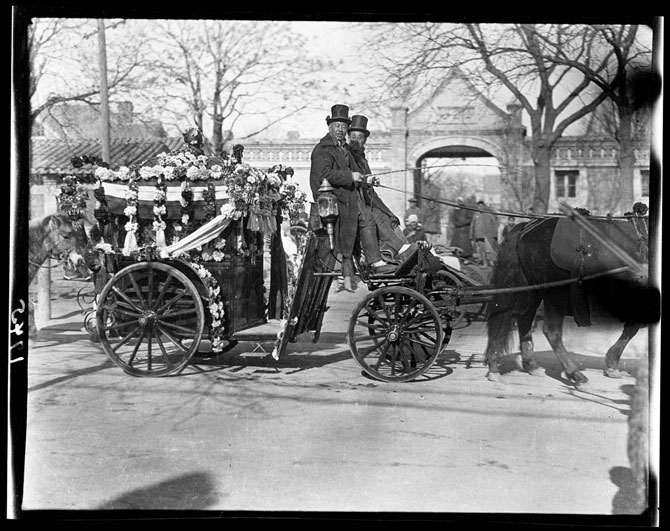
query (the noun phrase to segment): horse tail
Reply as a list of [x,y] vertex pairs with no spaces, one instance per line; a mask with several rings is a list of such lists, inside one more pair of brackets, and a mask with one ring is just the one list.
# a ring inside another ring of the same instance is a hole
[[[515,319],[513,311],[517,303],[517,293],[495,293],[487,306],[487,333],[488,339],[484,357],[484,364],[496,363],[500,358],[509,353],[512,340],[513,327]],[[527,284],[517,253],[517,244],[519,240],[522,227],[525,223],[516,225],[513,230],[508,233],[499,248],[490,283],[491,289],[498,289],[522,286]]]

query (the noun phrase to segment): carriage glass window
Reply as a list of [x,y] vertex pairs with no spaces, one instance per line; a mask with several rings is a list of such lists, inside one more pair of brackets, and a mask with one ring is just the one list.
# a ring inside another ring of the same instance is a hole
[[644,197],[649,197],[649,170],[641,170],[640,174],[641,176],[641,195]]
[[555,194],[557,198],[576,198],[576,190],[577,180],[579,172],[576,170],[570,170],[566,171],[558,170],[555,173]]

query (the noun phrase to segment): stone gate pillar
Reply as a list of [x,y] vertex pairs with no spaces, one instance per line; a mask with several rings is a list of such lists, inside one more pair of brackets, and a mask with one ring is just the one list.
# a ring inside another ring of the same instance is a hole
[[392,114],[390,151],[390,164],[392,169],[397,171],[391,174],[385,179],[384,183],[397,190],[401,190],[403,193],[395,193],[392,200],[387,203],[390,208],[397,214],[402,223],[407,205],[407,201],[413,193],[413,174],[408,168],[407,156],[409,152],[408,148],[409,134],[407,118],[409,109],[404,106],[396,106],[391,108]]

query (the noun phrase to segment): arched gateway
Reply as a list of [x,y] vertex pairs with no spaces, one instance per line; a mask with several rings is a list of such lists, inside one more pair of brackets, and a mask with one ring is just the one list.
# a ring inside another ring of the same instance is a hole
[[495,105],[475,88],[461,71],[455,69],[444,80],[430,98],[415,110],[400,106],[393,108],[393,118],[389,145],[391,166],[395,168],[410,168],[404,173],[391,174],[384,184],[403,193],[388,193],[382,197],[397,211],[403,212],[410,196],[416,196],[423,211],[424,223],[435,236],[436,241],[446,241],[446,222],[448,215],[439,199],[452,200],[459,196],[480,199],[494,207],[523,207],[509,200],[514,196],[508,189],[517,179],[509,177],[526,175],[521,166],[524,156],[524,143],[525,129],[521,122],[521,107],[510,103],[505,111]]

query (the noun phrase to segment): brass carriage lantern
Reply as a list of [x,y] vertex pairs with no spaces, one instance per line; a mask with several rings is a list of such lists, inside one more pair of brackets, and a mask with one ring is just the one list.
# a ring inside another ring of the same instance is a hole
[[327,179],[324,178],[318,190],[319,194],[317,201],[319,215],[323,224],[326,226],[331,250],[334,250],[334,224],[339,214],[337,198],[333,192],[334,189]]

